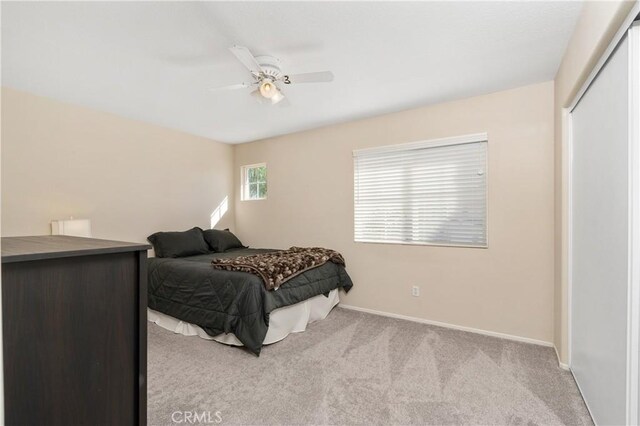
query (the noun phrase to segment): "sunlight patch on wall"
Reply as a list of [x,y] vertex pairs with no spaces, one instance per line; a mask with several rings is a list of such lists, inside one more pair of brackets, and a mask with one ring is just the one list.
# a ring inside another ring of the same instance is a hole
[[210,228],[214,228],[215,226],[225,214],[227,212],[228,208],[228,196],[225,196],[225,197],[212,213],[210,217]]

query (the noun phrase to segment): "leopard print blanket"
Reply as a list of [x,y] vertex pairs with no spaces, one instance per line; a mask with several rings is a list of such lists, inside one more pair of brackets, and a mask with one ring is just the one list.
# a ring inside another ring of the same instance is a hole
[[329,261],[344,266],[345,262],[341,254],[333,250],[315,247],[310,248],[293,247],[289,249],[275,252],[232,258],[222,258],[212,260],[213,269],[246,272],[259,276],[263,280],[267,290],[276,289],[290,279],[308,270],[322,265]]

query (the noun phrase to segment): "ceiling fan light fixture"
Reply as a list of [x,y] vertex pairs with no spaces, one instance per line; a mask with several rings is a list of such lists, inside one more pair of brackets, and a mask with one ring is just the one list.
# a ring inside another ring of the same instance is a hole
[[268,79],[264,79],[266,80],[263,80],[259,87],[259,90],[262,96],[266,98],[270,99],[278,93],[279,91],[276,86],[274,82]]
[[333,81],[334,77],[333,73],[329,71],[304,73],[291,75],[283,73],[280,66],[280,62],[277,58],[265,55],[257,57],[254,57],[250,50],[243,46],[234,45],[230,49],[231,52],[246,69],[250,72],[251,78],[251,83],[243,83],[221,87],[213,90],[229,90],[250,88],[253,89],[250,94],[254,99],[260,103],[269,103],[274,106],[284,100],[286,102],[282,105],[290,105],[278,86],[277,81],[282,84],[315,83],[328,82]]
[[272,97],[270,98],[272,104],[276,104],[283,100],[284,98],[284,96],[280,90],[276,89],[276,91]]

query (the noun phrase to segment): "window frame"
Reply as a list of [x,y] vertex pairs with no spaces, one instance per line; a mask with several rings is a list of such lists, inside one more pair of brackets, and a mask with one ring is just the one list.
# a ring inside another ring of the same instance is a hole
[[[444,247],[479,249],[488,249],[490,241],[490,223],[489,188],[490,184],[489,173],[489,165],[490,145],[487,133],[476,133],[466,135],[433,139],[368,148],[353,150],[353,185],[354,190],[353,195],[353,239],[354,243],[365,244],[379,244],[421,246]],[[460,244],[452,243],[412,241],[390,241],[358,240],[356,237],[355,217],[356,207],[357,189],[355,184],[356,170],[356,157],[371,154],[382,154],[390,152],[407,151],[418,149],[424,149],[448,146],[461,145],[486,142],[485,161],[484,173],[486,177],[484,194],[485,200],[485,244]]]
[[[268,190],[263,197],[256,197],[254,198],[250,197],[249,189],[251,182],[249,182],[249,170],[258,168],[263,167],[265,168],[265,178],[264,182],[260,181],[256,181],[255,184],[259,186],[263,182],[266,188],[268,188],[267,163],[263,162],[264,163],[258,163],[245,165],[241,166],[240,170],[241,176],[240,180],[241,184],[240,186],[241,194],[241,201],[257,201],[266,200],[268,196]],[[259,194],[258,190],[255,194]]]

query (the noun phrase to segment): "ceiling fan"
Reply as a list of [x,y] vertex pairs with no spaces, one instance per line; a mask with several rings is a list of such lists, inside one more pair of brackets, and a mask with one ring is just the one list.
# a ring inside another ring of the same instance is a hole
[[235,84],[212,89],[213,91],[242,89],[247,88],[256,88],[251,93],[256,99],[274,104],[281,102],[285,97],[278,84],[288,84],[329,82],[333,81],[334,77],[333,73],[329,71],[287,75],[281,71],[279,59],[271,56],[262,56],[254,57],[246,47],[235,45],[229,49],[244,66],[248,69],[254,81]]

